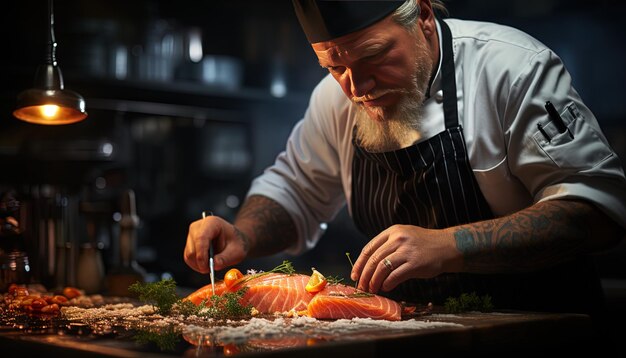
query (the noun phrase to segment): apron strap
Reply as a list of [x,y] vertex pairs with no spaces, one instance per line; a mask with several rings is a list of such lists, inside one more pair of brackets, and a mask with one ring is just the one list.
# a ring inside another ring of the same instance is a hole
[[445,124],[447,129],[453,128],[459,125],[458,116],[456,82],[453,46],[451,33],[449,27],[442,19],[438,19],[439,21],[442,32],[442,78],[443,104]]

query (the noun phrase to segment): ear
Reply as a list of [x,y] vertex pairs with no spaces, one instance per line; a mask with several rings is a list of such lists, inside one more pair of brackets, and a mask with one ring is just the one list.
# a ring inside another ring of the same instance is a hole
[[420,14],[419,23],[424,34],[426,38],[430,38],[436,34],[436,28],[435,17],[431,2],[430,0],[416,0],[419,1],[420,10]]

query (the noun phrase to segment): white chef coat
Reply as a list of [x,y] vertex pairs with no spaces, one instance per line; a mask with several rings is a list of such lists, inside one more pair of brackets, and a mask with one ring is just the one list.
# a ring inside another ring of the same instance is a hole
[[[480,188],[495,216],[507,215],[525,208],[537,202],[554,199],[579,198],[589,200],[621,225],[626,228],[626,181],[620,160],[610,147],[595,117],[572,86],[572,79],[559,57],[542,43],[517,29],[492,23],[445,19],[452,32],[457,89],[457,106],[466,141],[469,159]],[[315,88],[304,116],[295,126],[289,137],[285,151],[281,152],[274,163],[252,182],[248,195],[264,195],[278,202],[290,213],[297,228],[298,241],[285,252],[297,254],[314,247],[323,232],[320,224],[331,221],[346,203],[350,212],[352,158],[354,150],[352,138],[356,107],[344,94],[336,81],[328,74]],[[431,85],[429,98],[424,102],[421,140],[425,140],[444,130],[443,98],[440,68]],[[569,132],[559,133],[543,106],[550,100],[561,114]],[[540,123],[550,140],[537,129]],[[441,31],[438,24],[439,39],[441,45]]]

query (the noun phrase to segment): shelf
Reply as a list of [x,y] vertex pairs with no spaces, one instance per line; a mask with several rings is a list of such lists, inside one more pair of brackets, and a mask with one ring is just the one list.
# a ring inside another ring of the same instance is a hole
[[309,93],[299,92],[288,93],[282,97],[272,96],[269,90],[249,87],[233,88],[228,88],[193,82],[177,81],[166,82],[162,81],[132,80],[119,80],[107,78],[75,78],[66,76],[65,82],[67,87],[79,92],[86,98],[101,98],[144,101],[166,103],[171,103],[183,105],[188,104],[197,106],[204,101],[213,102],[218,101],[221,103],[239,105],[243,103],[299,104],[308,102]]

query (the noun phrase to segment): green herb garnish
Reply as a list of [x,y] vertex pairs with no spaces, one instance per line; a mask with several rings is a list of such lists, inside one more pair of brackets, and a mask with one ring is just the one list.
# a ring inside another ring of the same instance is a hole
[[333,296],[349,298],[357,298],[372,297],[375,295],[374,294],[367,292],[363,291],[360,291],[349,294],[337,293],[329,293],[329,296]]
[[267,274],[274,273],[282,273],[290,275],[296,273],[291,262],[285,259],[282,263],[271,270],[257,273],[250,275],[244,279],[237,283],[241,285],[253,279]]
[[140,330],[132,337],[136,342],[140,344],[154,343],[163,351],[167,350],[170,351],[174,351],[176,346],[180,340],[180,332],[172,327],[168,327],[163,329],[155,331],[145,330]]
[[234,292],[225,293],[221,296],[212,296],[210,299],[210,304],[198,313],[199,316],[208,317],[216,319],[220,319],[241,318],[250,317],[252,313],[252,305],[243,306],[240,302],[242,297],[247,290],[247,287]]
[[493,310],[493,306],[491,298],[489,295],[478,296],[475,292],[470,293],[463,293],[458,297],[449,297],[444,304],[444,309],[446,313],[459,313],[463,312],[472,311],[488,312]]
[[185,317],[191,316],[193,315],[197,315],[204,306],[204,302],[200,303],[202,304],[197,305],[192,302],[188,300],[180,300],[180,301],[176,303],[175,307],[172,309],[176,311],[176,313],[183,315]]
[[[352,268],[354,267],[353,263],[350,257],[350,253],[348,252],[346,252],[346,255]],[[355,281],[355,289],[357,288],[358,284],[359,280]]]
[[162,315],[169,315],[174,309],[176,314],[180,314],[186,317],[193,315],[218,319],[233,318],[239,318],[251,316],[252,309],[251,305],[243,306],[240,301],[247,288],[241,289],[233,293],[225,293],[221,296],[213,295],[208,299],[197,305],[176,295],[176,282],[172,279],[165,279],[160,281],[151,283],[143,283],[137,282],[129,286],[129,291],[138,295],[140,301],[150,304],[156,307],[158,313]]
[[347,297],[352,298],[359,298],[368,297],[372,297],[375,295],[373,294],[368,292],[360,291],[361,292],[356,292],[348,295]]
[[341,283],[344,279],[339,277],[340,276],[326,276],[327,283],[330,284],[337,284]]
[[132,293],[136,294],[141,301],[151,304],[156,307],[159,314],[164,315],[168,315],[172,307],[172,306],[180,300],[176,293],[176,282],[171,278],[151,283],[147,283],[137,282],[130,285],[128,289]]

